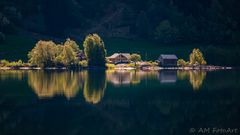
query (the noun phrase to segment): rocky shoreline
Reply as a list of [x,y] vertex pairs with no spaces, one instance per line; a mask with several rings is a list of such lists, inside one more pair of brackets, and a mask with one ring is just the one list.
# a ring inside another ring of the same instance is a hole
[[[167,70],[213,70],[229,70],[236,69],[232,67],[216,66],[210,65],[206,65],[204,66],[196,66],[178,67],[160,67],[156,66],[140,67],[125,67],[127,66],[122,67],[118,67],[112,68],[115,70],[137,70],[137,69],[145,71],[150,71]],[[83,68],[83,67],[76,68],[58,67],[49,67],[45,68],[37,67],[0,67],[0,70],[69,70],[76,69],[80,70],[85,69],[100,69],[97,67],[87,67]],[[101,69],[103,69],[102,67]]]
[[166,70],[230,70],[235,68],[231,67],[217,66],[208,65],[206,66],[194,66],[180,67],[159,67],[159,70],[163,70],[161,69]]

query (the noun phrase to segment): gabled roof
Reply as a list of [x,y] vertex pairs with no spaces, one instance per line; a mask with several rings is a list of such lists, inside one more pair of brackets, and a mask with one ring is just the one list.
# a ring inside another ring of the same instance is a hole
[[115,58],[120,54],[117,53],[115,53],[109,57],[107,58]]
[[176,55],[172,54],[161,54],[159,58],[168,59],[178,59]]
[[120,54],[130,59],[131,55],[128,53],[122,53]]
[[120,55],[127,57],[129,60],[131,56],[129,53],[115,53],[111,56],[107,58],[115,58],[119,56]]

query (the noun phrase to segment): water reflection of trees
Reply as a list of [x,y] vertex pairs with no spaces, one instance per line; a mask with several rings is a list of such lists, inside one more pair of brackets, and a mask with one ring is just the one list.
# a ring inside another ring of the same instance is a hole
[[94,104],[96,104],[100,102],[104,95],[104,92],[106,88],[107,83],[106,80],[106,72],[101,70],[102,71],[88,71],[86,76],[85,77],[84,87],[83,94],[86,101],[86,102]]
[[157,79],[157,73],[159,72],[151,72],[139,71],[133,70],[129,71],[125,70],[108,70],[107,73],[107,80],[113,84],[113,85],[117,86],[133,84],[137,84],[141,83],[141,80],[146,79]]
[[1,70],[0,73],[0,80],[3,80],[1,81],[10,79],[19,80],[23,80],[24,76],[26,75],[27,71],[19,70]]
[[183,71],[181,71],[180,69],[177,73],[177,75],[178,79],[182,80],[189,79],[189,81],[191,84],[194,90],[199,90],[203,83],[205,78],[206,78],[206,71],[200,70]]
[[32,88],[38,96],[40,98],[54,97],[56,95],[63,95],[68,98],[70,98],[75,97],[79,90],[82,86],[83,82],[83,77],[85,74],[85,72],[75,72],[77,73],[70,71],[72,72],[53,72],[37,71],[33,71],[28,73],[28,83]]
[[23,80],[27,75],[28,79],[28,85],[32,88],[39,98],[49,98],[53,97],[57,95],[63,95],[69,99],[75,97],[80,89],[83,89],[83,95],[86,101],[93,104],[99,103],[102,98],[103,98],[105,89],[106,89],[107,81],[117,86],[128,85],[140,84],[143,80],[145,81],[149,80],[151,81],[160,79],[161,83],[167,83],[171,82],[172,83],[176,82],[176,75],[179,80],[189,80],[194,90],[198,90],[202,86],[203,82],[206,77],[206,71],[197,70],[187,71],[166,71],[154,72],[138,71],[134,70],[130,71],[126,71],[106,70],[108,71],[100,70],[95,71],[93,70],[76,72],[72,71],[64,71],[60,72],[52,71],[46,72],[48,71],[17,71],[12,70],[8,71],[0,71],[0,80],[6,80],[10,79]]

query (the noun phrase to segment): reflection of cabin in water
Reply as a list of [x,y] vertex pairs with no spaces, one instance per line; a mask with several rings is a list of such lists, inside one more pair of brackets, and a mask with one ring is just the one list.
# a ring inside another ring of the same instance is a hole
[[177,66],[177,61],[178,59],[176,55],[172,54],[161,54],[158,59],[157,61],[159,65],[164,67]]
[[130,72],[126,72],[122,71],[123,72],[119,71],[115,71],[115,72],[108,74],[108,80],[111,82],[115,85],[130,84],[131,82],[131,74]]
[[161,83],[175,83],[177,79],[177,71],[173,70],[163,70],[159,72],[159,79]]
[[114,53],[112,56],[108,57],[109,62],[114,64],[123,63],[129,63],[130,61],[130,57],[132,56],[128,53]]

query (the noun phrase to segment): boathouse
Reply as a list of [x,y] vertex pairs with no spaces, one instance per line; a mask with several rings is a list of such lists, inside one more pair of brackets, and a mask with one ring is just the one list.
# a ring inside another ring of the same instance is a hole
[[172,54],[161,54],[158,59],[157,61],[159,65],[159,66],[168,67],[173,67],[177,66],[177,63],[178,59],[176,55]]

